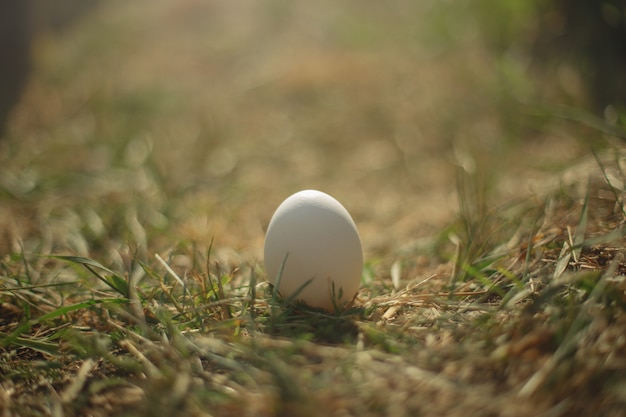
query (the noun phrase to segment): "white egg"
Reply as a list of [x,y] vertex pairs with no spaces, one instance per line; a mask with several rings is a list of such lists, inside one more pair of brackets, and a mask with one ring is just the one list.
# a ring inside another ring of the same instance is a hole
[[[300,290],[295,299],[304,302],[308,305],[332,311],[337,306],[345,306],[352,301],[359,287],[362,272],[363,256],[360,238],[355,224],[347,210],[335,199],[329,195],[315,190],[304,190],[290,196],[279,206],[272,217],[267,230],[264,249],[264,261],[269,281],[274,284],[279,283],[278,288],[283,298],[288,298]],[[281,267],[284,262],[284,266],[281,275]]]

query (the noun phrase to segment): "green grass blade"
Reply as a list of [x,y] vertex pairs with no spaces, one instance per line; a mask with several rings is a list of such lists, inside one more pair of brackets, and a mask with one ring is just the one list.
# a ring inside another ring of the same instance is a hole
[[562,248],[556,263],[555,268],[553,275],[553,280],[555,281],[559,279],[566,269],[569,264],[571,258],[572,252],[568,241],[565,241]]
[[[50,355],[55,355],[59,353],[59,347],[57,343],[49,342],[45,340],[39,340],[32,338],[17,337],[13,340],[12,344],[16,346],[24,348],[28,348],[42,353]],[[0,343],[12,336],[0,332]]]
[[119,304],[125,300],[117,299],[101,299],[97,300],[94,299],[66,306],[60,307],[53,311],[36,318],[23,323],[12,332],[4,337],[0,338],[0,346],[5,347],[16,343],[17,339],[25,332],[29,330],[32,326],[43,323],[47,321],[55,319],[75,311],[88,308],[100,303],[108,303]]
[[[129,295],[129,284],[123,277],[98,262],[88,258],[77,256],[52,255],[49,257],[71,263],[81,265],[91,272],[95,276],[112,289],[127,299]],[[96,271],[101,270],[107,273],[108,278]]]
[[572,254],[577,262],[578,260],[585,240],[585,236],[587,227],[588,215],[588,205],[589,199],[590,187],[588,187],[585,197],[579,221],[576,230],[573,243]]
[[[618,205],[620,209],[622,216],[626,219],[626,211],[625,211],[623,198],[619,196],[616,187],[614,187],[610,180],[605,167],[595,149],[592,149],[592,153],[598,165],[602,172],[603,176],[613,195],[615,199],[615,201]],[[619,168],[620,166],[619,161],[615,164]]]
[[589,188],[588,187],[581,213],[574,237],[572,242],[566,240],[564,243],[556,263],[553,275],[553,279],[556,280],[560,278],[567,268],[572,257],[574,257],[575,262],[578,260],[583,247],[586,244],[585,239],[585,235],[587,226],[588,216]]
[[45,284],[41,284],[25,286],[20,286],[0,288],[0,293],[5,292],[10,293],[20,291],[26,291],[30,290],[47,288],[64,286],[69,285],[76,285],[80,283],[79,281],[68,281],[66,282],[62,282]]

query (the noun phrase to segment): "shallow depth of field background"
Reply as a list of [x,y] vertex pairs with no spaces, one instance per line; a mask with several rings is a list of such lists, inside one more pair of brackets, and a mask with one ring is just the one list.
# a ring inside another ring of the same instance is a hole
[[[455,175],[458,166],[477,171],[485,188],[499,185],[487,177],[513,178],[502,187],[517,196],[533,191],[529,183],[536,171],[570,162],[587,151],[587,146],[563,131],[533,130],[534,104],[543,104],[549,94],[584,101],[582,82],[571,68],[560,68],[561,76],[540,86],[533,80],[534,63],[523,38],[516,40],[504,31],[486,32],[501,19],[509,22],[514,35],[529,36],[522,17],[529,7],[470,4],[438,4],[431,2],[300,2],[153,1],[95,3],[91,10],[55,31],[43,30],[32,38],[32,73],[10,121],[1,154],[4,197],[23,202],[25,207],[4,207],[4,250],[15,249],[19,238],[29,251],[73,252],[85,255],[103,253],[113,263],[120,249],[129,242],[159,252],[180,241],[211,242],[230,256],[259,260],[264,228],[274,208],[288,195],[303,188],[318,188],[335,196],[349,209],[361,230],[367,258],[388,258],[404,251],[427,250],[423,239],[439,232],[457,209]],[[497,37],[504,48],[491,47],[488,36]]]

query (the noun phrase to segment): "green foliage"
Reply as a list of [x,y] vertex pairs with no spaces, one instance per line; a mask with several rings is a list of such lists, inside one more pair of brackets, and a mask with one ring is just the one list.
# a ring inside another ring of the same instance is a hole
[[483,35],[489,44],[497,50],[504,53],[516,43],[525,41],[525,36],[534,24],[538,7],[542,2],[535,0],[509,0],[496,2],[488,0],[480,0],[476,2],[472,2],[472,9],[477,15]]

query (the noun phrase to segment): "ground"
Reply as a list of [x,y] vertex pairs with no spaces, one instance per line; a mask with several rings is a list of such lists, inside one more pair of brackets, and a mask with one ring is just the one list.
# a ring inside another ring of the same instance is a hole
[[[400,1],[378,2],[186,1],[108,1],[62,32],[37,38],[33,49],[34,71],[0,146],[0,409],[7,415],[367,416],[460,415],[508,416],[621,415],[626,401],[626,291],[623,230],[624,134],[619,126],[575,107],[562,107],[560,99],[580,99],[576,76],[565,67],[557,79],[536,77],[523,54],[513,48],[504,56],[491,50],[480,29],[486,14],[463,1],[455,5]],[[350,310],[331,313],[283,303],[266,283],[262,260],[264,231],[276,206],[291,193],[307,188],[321,189],[345,204],[359,228],[366,258],[361,288]]]

